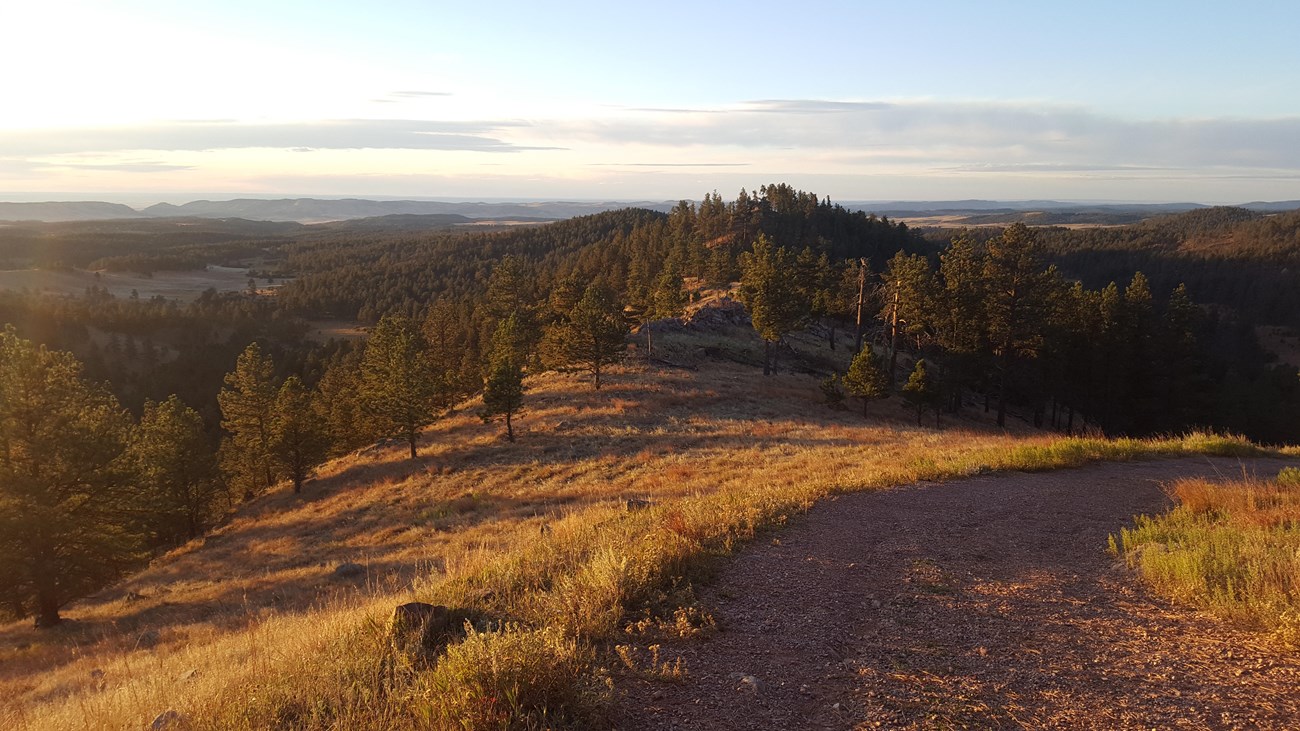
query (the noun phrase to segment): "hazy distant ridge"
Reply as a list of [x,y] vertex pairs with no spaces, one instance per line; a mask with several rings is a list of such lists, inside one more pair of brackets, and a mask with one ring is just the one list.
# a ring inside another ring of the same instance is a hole
[[[0,203],[0,220],[56,222],[165,217],[236,218],[259,221],[313,223],[393,216],[457,215],[475,219],[561,219],[625,208],[643,208],[667,213],[675,201],[567,201],[499,202],[288,198],[284,199],[237,199],[221,201],[200,200],[178,205],[163,202],[138,211],[126,205],[94,201],[66,202]],[[859,201],[839,202],[846,208],[896,218],[942,215],[980,216],[1042,212],[1083,216],[1117,216],[1116,222],[1134,221],[1151,216],[1184,212],[1209,207],[1198,203],[1094,203],[1045,200],[999,201],[971,199],[950,201]],[[1300,201],[1256,202],[1240,206],[1259,212],[1275,212],[1300,208]]]
[[44,221],[48,222],[104,220],[141,217],[140,212],[126,205],[93,201],[78,201],[76,202],[36,202],[28,203],[0,202],[0,220],[17,221]]
[[401,200],[397,201],[381,201],[361,199],[322,199],[301,198],[272,200],[254,199],[238,199],[227,201],[195,201],[178,206],[164,203],[148,207],[141,213],[151,216],[237,217],[257,220],[315,222],[396,215],[454,214],[477,218],[503,218],[514,217],[543,218],[566,218],[628,207],[648,208],[667,212],[671,207],[671,202],[503,202],[454,202]]

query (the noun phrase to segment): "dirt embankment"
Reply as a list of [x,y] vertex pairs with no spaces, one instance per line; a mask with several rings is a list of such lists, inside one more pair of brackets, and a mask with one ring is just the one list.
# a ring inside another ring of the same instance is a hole
[[1139,513],[1160,511],[1168,503],[1160,483],[1184,476],[1240,476],[1243,469],[1271,478],[1285,463],[1277,460],[1238,461],[1199,459],[1103,465],[1053,473],[995,475],[948,483],[848,495],[821,503],[799,522],[734,559],[702,597],[720,628],[702,640],[663,640],[660,657],[683,657],[688,674],[683,684],[623,678],[620,729],[930,728],[1177,729],[1294,729],[1300,716],[1300,657],[1219,620],[1154,597],[1106,552],[1106,537]]

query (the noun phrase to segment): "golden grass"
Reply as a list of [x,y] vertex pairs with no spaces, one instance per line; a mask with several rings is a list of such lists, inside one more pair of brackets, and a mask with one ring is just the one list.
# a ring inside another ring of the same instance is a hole
[[[41,635],[20,624],[0,628],[0,727],[8,729],[112,729],[141,727],[162,711],[176,709],[196,728],[535,728],[596,722],[603,701],[601,648],[636,621],[689,616],[692,583],[707,575],[714,557],[805,510],[826,494],[1004,470],[1050,469],[1098,460],[1195,453],[1243,453],[1255,449],[1241,440],[1202,436],[1152,441],[1067,439],[1026,429],[996,430],[980,414],[953,421],[941,431],[918,427],[899,398],[872,405],[869,420],[856,411],[831,411],[821,403],[816,377],[787,375],[764,379],[751,368],[710,362],[698,371],[617,368],[598,394],[575,375],[544,374],[528,379],[529,394],[513,445],[474,415],[472,404],[427,430],[419,461],[405,461],[401,445],[369,448],[330,463],[299,497],[284,488],[247,507],[216,535],[174,551],[123,584],[68,609],[72,625]],[[394,658],[383,632],[393,605],[414,599],[468,609],[490,620],[432,668]],[[369,576],[359,585],[332,577],[334,566],[346,560],[366,564]],[[681,335],[664,338],[666,353],[681,362],[697,344]],[[628,512],[623,502],[632,497],[650,499],[650,509]]]
[[1111,547],[1161,593],[1245,625],[1269,631],[1288,644],[1300,645],[1300,472],[1290,467],[1273,480],[1246,479],[1219,483],[1198,479],[1177,481],[1168,488],[1177,505],[1161,516],[1138,516],[1135,527],[1111,537]]

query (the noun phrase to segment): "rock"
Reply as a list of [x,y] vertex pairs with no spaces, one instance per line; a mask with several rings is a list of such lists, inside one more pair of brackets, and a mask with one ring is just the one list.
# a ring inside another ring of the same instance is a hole
[[356,563],[346,562],[338,565],[334,570],[333,575],[338,578],[349,579],[359,578],[365,576],[366,572],[366,567]]
[[160,640],[160,634],[158,630],[154,629],[150,629],[141,633],[136,642],[135,648],[140,649],[148,649],[157,645]]
[[125,601],[129,603],[133,603],[145,598],[144,594],[134,591],[130,591],[124,597]]
[[626,508],[627,512],[634,512],[649,509],[652,504],[650,500],[638,498],[631,498],[626,501]]
[[199,674],[198,668],[193,668],[179,675],[177,679],[180,682],[186,682],[195,679]]
[[762,688],[762,683],[755,676],[749,675],[744,675],[740,680],[738,690],[757,694],[761,692]]
[[184,722],[184,717],[177,711],[172,708],[158,715],[150,725],[150,731],[162,731],[165,729],[181,729]]
[[470,617],[468,612],[461,610],[453,610],[441,605],[413,602],[396,607],[390,626],[390,634],[395,645],[405,651],[419,650],[428,655],[439,655],[450,643],[465,636],[465,624]]
[[433,605],[421,602],[410,602],[396,607],[390,622],[390,633],[396,636],[408,634],[423,628],[425,621],[440,608],[445,611],[446,607],[437,607]]

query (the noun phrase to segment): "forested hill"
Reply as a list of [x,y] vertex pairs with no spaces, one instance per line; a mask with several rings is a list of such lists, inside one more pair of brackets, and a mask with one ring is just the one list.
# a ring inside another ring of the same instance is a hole
[[1269,215],[1241,208],[1217,207],[1157,218],[1132,226],[1072,230],[1060,228],[1040,228],[1040,235],[1063,272],[1084,282],[1088,287],[1102,287],[1112,281],[1123,282],[1136,271],[1144,272],[1156,293],[1169,292],[1180,283],[1185,284],[1198,302],[1226,308],[1236,317],[1249,323],[1300,326],[1300,209]]
[[761,233],[793,250],[805,249],[834,261],[867,257],[877,269],[898,250],[924,251],[929,245],[905,225],[847,209],[786,185],[771,185],[752,196],[743,190],[735,201],[725,203],[715,191],[697,206],[683,200],[668,215],[638,208],[611,211],[538,226],[491,233],[407,233],[323,235],[289,247],[285,267],[300,276],[280,293],[284,305],[296,312],[372,320],[393,309],[415,314],[431,298],[462,300],[481,290],[490,270],[503,256],[513,255],[526,262],[533,273],[532,286],[544,293],[566,278],[599,283],[615,293],[625,290],[629,278],[654,278],[667,263],[681,273],[723,285],[739,278],[739,257]]

